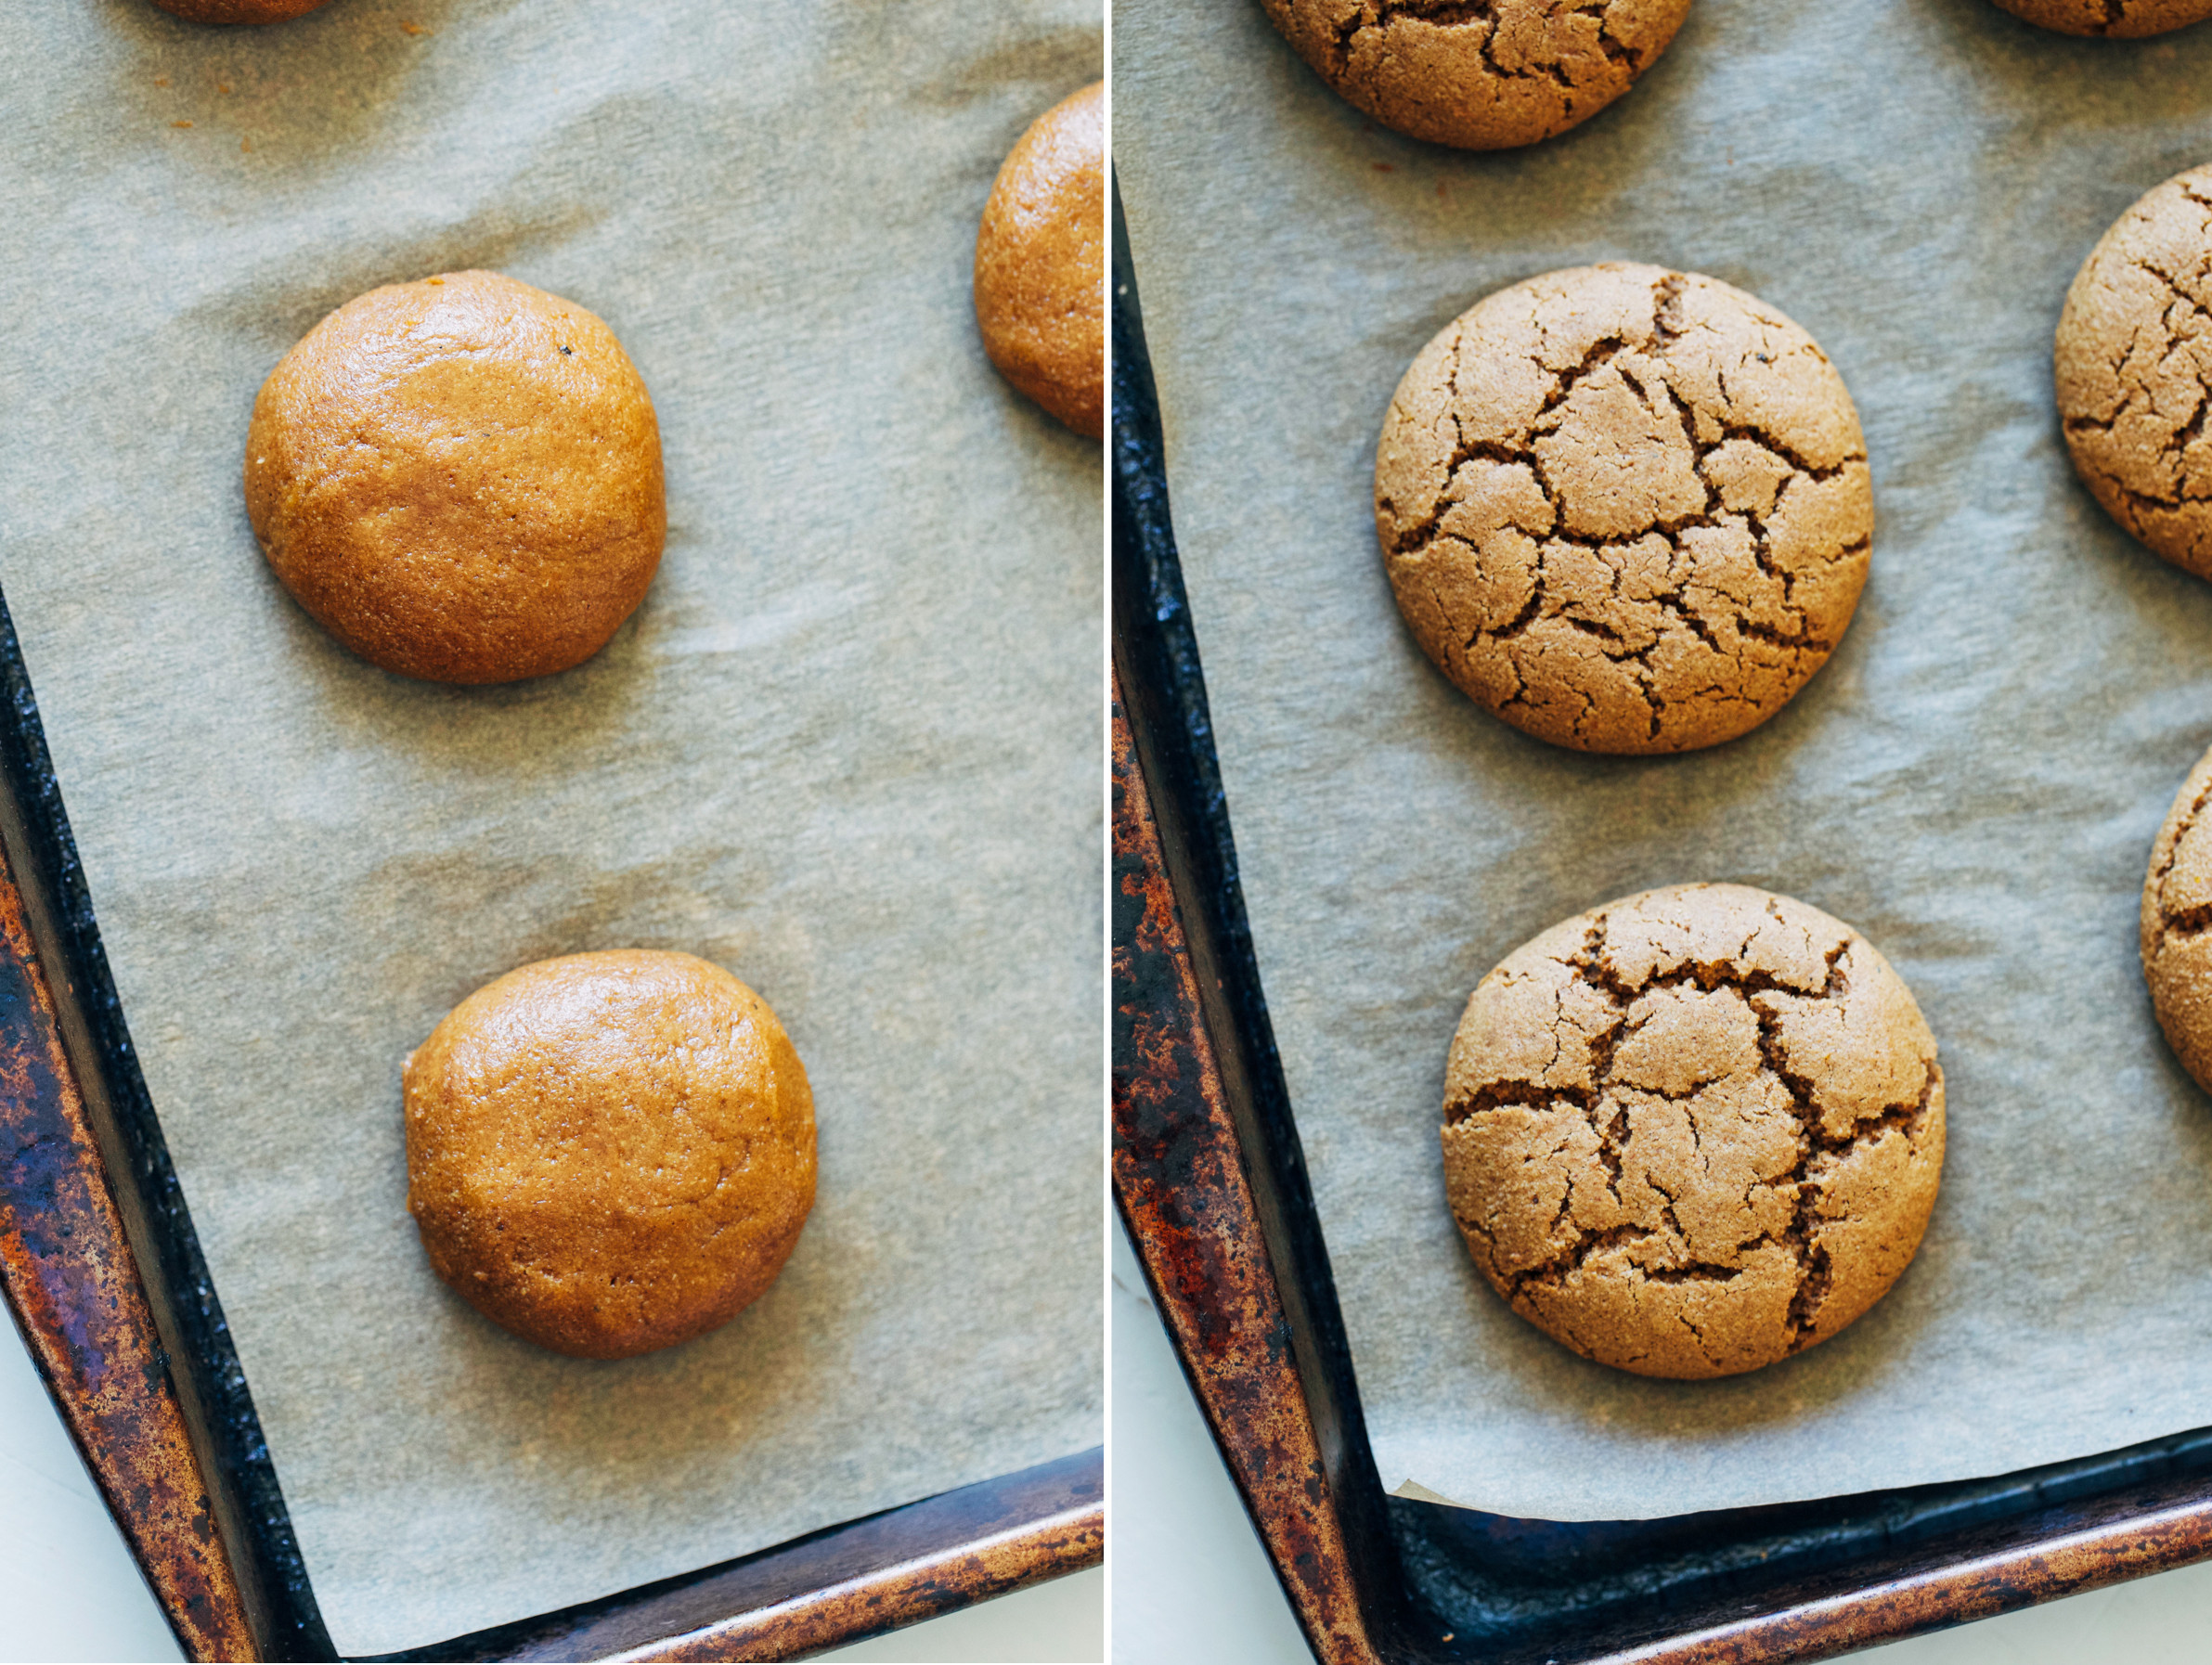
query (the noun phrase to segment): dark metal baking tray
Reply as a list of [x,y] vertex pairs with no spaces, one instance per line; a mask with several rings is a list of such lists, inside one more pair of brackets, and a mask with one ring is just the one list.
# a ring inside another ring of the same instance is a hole
[[[49,1391],[188,1659],[333,1660],[261,1428],[131,1043],[6,602],[0,598],[0,1284]],[[840,1525],[731,1562],[396,1657],[412,1659],[786,1659],[887,1631],[1101,1561],[1104,1542],[1103,1450],[1099,1448]]]
[[1119,199],[1114,222],[1112,490],[1114,1188],[1122,1217],[1191,1385],[1315,1656],[1324,1661],[1740,1661],[1822,1658],[2212,1556],[2212,1429],[1989,1479],[1650,1520],[1571,1523],[1520,1520],[1385,1496],[1365,1435],[1357,1385],[1247,923],[1196,634],[1175,550],[1159,416]]

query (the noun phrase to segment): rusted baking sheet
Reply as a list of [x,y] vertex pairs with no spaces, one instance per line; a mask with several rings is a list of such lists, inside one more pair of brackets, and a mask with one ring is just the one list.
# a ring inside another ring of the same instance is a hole
[[257,1660],[258,1651],[170,1374],[169,1362],[109,1187],[105,1162],[62,1040],[53,994],[34,940],[12,848],[0,851],[0,1284],[71,1434],[188,1658]]
[[1122,706],[1117,673],[1113,730],[1113,1166],[1116,1196],[1196,1392],[1316,1657],[1331,1665],[1375,1660],[1317,1434],[1291,1352],[1290,1331],[1228,1112],[1217,1054],[1200,1012],[1199,985]]

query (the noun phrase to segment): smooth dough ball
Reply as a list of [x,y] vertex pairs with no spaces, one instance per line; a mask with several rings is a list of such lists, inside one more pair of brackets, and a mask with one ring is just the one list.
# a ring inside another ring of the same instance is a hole
[[2004,9],[2041,27],[2076,35],[2124,38],[2154,35],[2212,18],[2212,0],[1995,0]]
[[2212,163],[2180,174],[2144,195],[2104,234],[2069,289],[2056,337],[2054,366],[2058,407],[2076,471],[2099,501],[2120,524],[2160,557],[2200,576],[2212,577],[2212,435],[2206,414],[2212,398]]
[[1866,445],[1843,381],[1805,330],[1756,299],[1714,279],[1647,265],[1614,264],[1549,273],[1494,293],[1444,329],[1416,358],[1394,394],[1378,448],[1374,498],[1379,541],[1400,610],[1429,657],[1469,697],[1527,733],[1566,747],[1613,754],[1667,754],[1729,741],[1771,716],[1824,665],[1850,621],[1868,573],[1874,510]]
[[321,7],[329,0],[152,0],[158,7],[192,22],[213,24],[265,24],[287,20]]
[[629,950],[581,954],[528,964],[494,981],[455,1007],[407,1062],[404,1082],[409,1208],[433,1267],[469,1303],[502,1327],[558,1352],[598,1359],[631,1356],[679,1343],[723,1324],[768,1289],[793,1250],[814,1198],[816,1158],[812,1102],[806,1072],[772,1010],[723,969],[685,953]]
[[984,211],[974,257],[974,296],[987,355],[1014,386],[1072,430],[1094,438],[1103,434],[1104,404],[1105,173],[1102,82],[1072,94],[1036,120],[1004,160]]
[[2180,1062],[2198,1083],[2212,1091],[2212,818],[2204,813],[2212,797],[2212,752],[2197,762],[2177,795],[2154,844],[2141,902],[2140,946],[2143,970],[2161,1027]]
[[1533,144],[1578,124],[1619,98],[1665,49],[1688,12],[1690,0],[1500,0],[1480,6],[1407,4],[1407,0],[1262,0],[1271,20],[1307,63],[1350,103],[1385,125],[1416,138],[1468,149],[1495,149]]
[[378,289],[351,301],[317,324],[275,368],[254,402],[243,473],[250,521],[277,578],[343,645],[378,665],[408,677],[459,684],[499,683],[563,671],[598,652],[640,602],[659,562],[666,530],[659,429],[646,387],[611,330],[584,308],[499,274],[472,270]]
[[1846,924],[1797,901],[1738,884],[1692,884],[1641,893],[1559,924],[1512,954],[1474,990],[1448,1054],[1442,1141],[1449,1206],[1479,1268],[1514,1310],[1579,1354],[1640,1375],[1677,1378],[1718,1377],[1767,1365],[1832,1336],[1872,1307],[1914,1258],[1937,1193],[1945,1145],[1944,1089],[1934,1041],[1909,992],[1882,955]]

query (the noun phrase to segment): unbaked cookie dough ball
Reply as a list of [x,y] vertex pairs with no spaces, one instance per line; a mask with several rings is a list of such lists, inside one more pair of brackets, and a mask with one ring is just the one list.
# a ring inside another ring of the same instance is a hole
[[973,287],[977,316],[988,355],[1016,389],[1077,432],[1098,438],[1104,424],[1105,167],[1102,82],[1073,94],[1036,119],[1003,162],[984,211],[976,249]]
[[2207,402],[2212,400],[2212,164],[2180,174],[2154,188],[2131,207],[2099,242],[2069,289],[2056,338],[2054,368],[2059,410],[2076,471],[2108,513],[2155,553],[2198,576],[2212,577],[2212,431],[2207,430]]
[[459,1004],[408,1059],[404,1073],[409,1208],[433,1267],[468,1303],[508,1330],[561,1353],[618,1359],[677,1344],[724,1323],[768,1289],[793,1250],[814,1198],[815,1130],[808,1078],[775,1013],[753,990],[720,968],[685,953],[631,950],[580,954],[528,964],[494,981]]
[[152,0],[158,7],[190,21],[213,24],[265,24],[287,20],[318,8],[329,0]]
[[1529,145],[1575,126],[1619,98],[1666,48],[1688,12],[1690,0],[1500,0],[1481,6],[1406,4],[1404,0],[1262,0],[1270,19],[1305,61],[1348,101],[1383,124],[1416,138],[1468,149],[1494,149]]
[[644,383],[611,330],[586,309],[499,274],[469,270],[370,290],[325,317],[276,366],[254,402],[243,472],[250,522],[275,574],[308,613],[355,653],[403,676],[459,684],[499,683],[563,671],[599,651],[642,600],[661,557],[666,528],[659,429]]
[[1841,378],[1806,332],[1764,303],[1714,279],[1639,265],[1613,264],[1549,273],[1494,293],[1443,329],[1415,359],[1393,396],[1378,449],[1374,495],[1379,540],[1398,604],[1418,642],[1455,685],[1510,724],[1552,743],[1604,754],[1666,754],[1730,741],[1774,715],[1824,664],[1848,626],[1868,573],[1874,508],[1866,449],[1855,407]]
[[2212,816],[2206,815],[2212,799],[2212,752],[2195,765],[2175,799],[2154,844],[2141,902],[2140,946],[2144,973],[2161,1028],[2183,1065],[2198,1083],[2212,1091]]
[[2212,0],[1995,0],[2004,9],[2044,28],[2077,35],[2121,38],[2151,36],[2212,18]]
[[1881,954],[1847,925],[1800,902],[1738,884],[1694,884],[1644,892],[1558,924],[1512,954],[1474,990],[1448,1054],[1442,1141],[1449,1206],[1479,1268],[1515,1311],[1579,1354],[1640,1375],[1678,1378],[1719,1377],[1765,1366],[1834,1336],[1881,1299],[1915,1255],[1937,1193],[1945,1145],[1943,1078],[1934,1039],[1910,993]]

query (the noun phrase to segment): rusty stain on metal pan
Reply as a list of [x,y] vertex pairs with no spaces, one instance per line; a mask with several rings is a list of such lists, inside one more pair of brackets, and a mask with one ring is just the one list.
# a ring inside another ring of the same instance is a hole
[[78,1087],[61,1044],[51,994],[32,938],[13,868],[0,853],[0,1284],[66,1424],[188,1656],[195,1659],[258,1659],[238,1587],[214,1524],[210,1501]]

